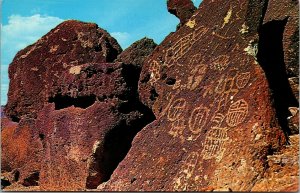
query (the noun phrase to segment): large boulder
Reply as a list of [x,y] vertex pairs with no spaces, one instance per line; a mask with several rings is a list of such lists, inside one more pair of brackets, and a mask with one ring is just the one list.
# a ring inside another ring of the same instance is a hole
[[121,51],[121,48],[115,39],[110,36],[106,31],[100,28],[95,23],[86,23],[73,20],[69,20],[60,24],[40,39],[35,43],[18,52],[13,61],[9,67],[9,72],[10,84],[8,94],[8,102],[5,109],[6,115],[14,121],[19,121],[23,116],[34,118],[36,117],[38,110],[42,109],[44,105],[49,101],[49,93],[56,82],[63,72],[68,71],[74,66],[90,62],[111,62],[115,60],[117,56]]
[[[193,14],[196,9],[196,8],[191,0],[167,0],[167,7],[169,12],[179,18],[180,22],[179,27],[185,24]],[[188,25],[192,24],[193,23],[189,23]]]
[[[51,96],[50,104],[45,105],[43,109],[39,111],[36,121],[36,126],[44,137],[44,150],[40,175],[40,186],[41,190],[51,190],[62,191],[94,189],[101,183],[108,180],[111,174],[118,164],[125,156],[130,148],[131,142],[136,133],[148,123],[152,121],[154,117],[150,110],[143,105],[138,101],[137,90],[137,85],[138,75],[131,71],[128,65],[120,63],[89,63],[70,68],[70,72],[65,72],[58,81],[57,85],[52,88],[54,92]],[[137,81],[132,81],[133,77]]]
[[141,69],[143,62],[153,51],[157,45],[153,40],[146,37],[142,39],[135,42],[126,49],[120,54],[118,56],[115,62],[121,62],[126,64],[130,64],[135,66],[140,69]]
[[219,0],[204,0],[199,8],[184,26],[174,33],[169,35],[155,50],[151,56],[144,62],[139,85],[139,92],[142,102],[154,111],[156,120],[147,126],[135,137],[130,150],[125,158],[118,166],[112,175],[109,181],[100,185],[97,190],[104,191],[118,190],[127,191],[190,191],[217,190],[250,191],[259,179],[263,178],[267,167],[267,158],[282,147],[287,141],[281,123],[277,118],[277,111],[272,102],[274,97],[269,86],[272,79],[265,75],[270,72],[266,70],[265,65],[273,65],[268,62],[261,64],[261,59],[264,55],[260,34],[261,27],[268,1],[244,0],[225,1]]

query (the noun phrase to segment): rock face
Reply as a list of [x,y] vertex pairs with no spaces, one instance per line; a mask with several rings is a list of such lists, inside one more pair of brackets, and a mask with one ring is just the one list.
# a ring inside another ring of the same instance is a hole
[[299,172],[298,174],[299,168],[299,135],[293,135],[289,137],[290,145],[286,145],[282,150],[274,155],[268,156],[268,168],[265,173],[263,178],[258,181],[252,189],[252,191],[259,191],[286,192],[295,192],[299,191]]
[[18,183],[26,187],[29,186],[39,186],[39,173],[40,169],[41,155],[43,148],[42,142],[41,138],[42,138],[34,124],[34,120],[30,119],[23,119],[19,124],[2,119],[2,123],[1,140],[2,141],[1,148],[2,155],[1,156],[1,172],[6,174],[8,178],[11,183]]
[[[139,102],[137,90],[140,70],[142,61],[154,49],[155,45],[151,39],[144,39],[131,46],[119,59],[126,61],[126,64],[120,62],[112,63],[97,63],[97,61],[107,61],[112,62],[120,51],[118,44],[106,32],[95,25],[74,21],[68,21],[61,24],[37,42],[34,46],[41,44],[37,49],[44,49],[51,38],[54,44],[57,38],[64,38],[63,34],[75,34],[73,39],[64,40],[66,49],[72,45],[74,49],[82,49],[80,55],[65,53],[68,60],[76,60],[80,57],[87,56],[85,60],[76,61],[67,66],[57,62],[53,64],[51,63],[60,57],[60,52],[46,58],[52,68],[43,70],[31,71],[25,73],[35,73],[36,77],[41,77],[41,82],[47,82],[45,87],[40,88],[43,95],[27,99],[34,102],[34,108],[21,109],[25,107],[20,104],[21,111],[15,111],[16,115],[10,118],[21,117],[20,123],[16,123],[4,118],[2,134],[3,139],[2,150],[4,157],[2,161],[2,168],[5,176],[12,184],[5,189],[10,190],[33,190],[50,190],[63,191],[93,189],[108,179],[117,165],[125,156],[129,149],[133,138],[139,130],[155,118],[151,110]],[[10,69],[24,68],[25,63],[12,62]],[[12,109],[9,105],[17,98],[9,98],[9,102],[5,112],[10,113]],[[26,93],[31,96],[36,90],[32,89]],[[95,44],[100,45],[99,50],[93,51]],[[57,76],[50,77],[50,73],[55,71]],[[26,56],[35,58],[40,55],[35,54]],[[75,38],[76,33],[80,35],[81,40]],[[13,79],[11,93],[15,90]],[[24,95],[17,99],[24,102]],[[46,68],[42,64],[39,68]],[[82,63],[89,60],[93,62]]]
[[[167,1],[167,5],[168,11],[172,14],[173,14],[180,19],[180,23],[179,26],[181,26],[185,24],[189,19],[192,15],[196,9],[196,8],[191,0],[169,0]],[[189,24],[192,25],[192,23]]]
[[153,40],[145,37],[145,38],[142,39],[135,42],[129,47],[122,52],[117,58],[115,61],[117,62],[121,62],[126,64],[130,64],[139,67],[137,68],[141,68],[141,66],[146,57],[149,56],[157,45]]
[[[72,21],[63,22],[34,44],[20,51],[9,68],[10,82],[8,103],[5,109],[8,118],[1,115],[1,157],[1,181],[6,190],[82,191],[87,190],[112,191],[298,191],[298,146],[299,136],[288,136],[297,133],[299,122],[298,102],[295,96],[298,74],[295,70],[297,30],[295,26],[298,19],[295,1],[283,0],[278,5],[272,0],[204,0],[198,10],[193,14],[191,1],[168,0],[168,9],[180,18],[181,26],[175,33],[171,33],[157,48],[153,41],[145,38],[135,43],[118,56],[121,50],[117,42],[95,24]],[[278,10],[281,5],[286,12]],[[284,13],[290,17],[285,18]]]
[[49,98],[49,94],[53,85],[64,71],[68,71],[71,67],[90,62],[112,62],[122,50],[116,40],[111,37],[105,30],[98,28],[97,24],[78,22],[80,21],[70,20],[62,23],[40,39],[34,44],[18,52],[13,61],[9,67],[9,71],[10,85],[8,95],[8,102],[5,109],[6,115],[15,121],[19,121],[21,117],[25,116],[35,118],[39,109],[43,108],[44,104],[48,102]]
[[148,123],[154,119],[151,111],[138,102],[136,94],[137,85],[137,79],[133,83],[128,76],[139,76],[128,70],[128,66],[121,63],[92,63],[79,66],[75,70],[71,70],[65,74],[63,74],[58,86],[54,88],[56,95],[53,95],[52,104],[46,105],[38,114],[36,124],[40,131],[45,136],[44,143],[44,157],[42,161],[40,186],[42,190],[57,190],[61,191],[72,190],[80,190],[96,188],[102,182],[108,180],[111,174],[119,162],[123,159],[130,147],[131,142],[136,133]]
[[[271,60],[262,60],[270,55],[261,49],[268,48],[270,42],[264,41],[265,29],[261,24],[264,19],[264,13],[268,6],[267,1],[255,1],[241,0],[225,1],[217,0],[213,1],[204,0],[200,7],[188,21],[189,25],[182,26],[177,32],[170,35],[157,47],[151,56],[144,62],[139,85],[139,92],[142,102],[152,109],[156,117],[155,121],[148,125],[135,137],[130,150],[124,160],[120,163],[108,182],[100,185],[97,190],[148,191],[191,191],[214,190],[251,191],[259,179],[263,178],[267,165],[268,156],[282,147],[286,142],[284,125],[277,117],[277,107],[271,104],[275,94],[271,94],[269,85],[273,81],[268,74],[273,73],[269,65],[282,65],[269,63]],[[284,30],[279,27],[275,38],[278,43]]]

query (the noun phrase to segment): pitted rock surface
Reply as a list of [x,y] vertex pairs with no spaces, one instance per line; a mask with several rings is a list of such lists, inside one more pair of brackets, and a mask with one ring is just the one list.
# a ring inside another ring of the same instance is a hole
[[193,191],[225,189],[235,191],[250,191],[260,177],[262,179],[267,163],[267,156],[272,152],[280,149],[286,141],[284,134],[276,118],[276,112],[272,104],[272,97],[264,70],[257,61],[259,28],[267,5],[266,1],[235,0],[231,1],[216,1],[204,0],[199,8],[189,20],[193,25],[182,26],[178,31],[168,36],[155,50],[152,55],[144,62],[139,85],[139,92],[142,102],[152,109],[157,119],[147,126],[135,137],[130,150],[124,160],[120,163],[109,181],[100,185],[97,190],[148,191]]
[[43,152],[43,136],[40,135],[38,130],[34,124],[34,120],[30,119],[23,119],[19,123],[11,122],[10,120],[2,118],[1,143],[1,172],[4,173],[9,174],[10,182],[19,184],[22,186],[38,186],[39,174],[40,169],[41,165],[41,156]]
[[9,71],[10,85],[8,95],[8,102],[5,109],[6,115],[13,120],[17,121],[24,116],[35,118],[39,110],[48,102],[51,89],[63,72],[68,71],[75,66],[90,62],[112,62],[121,51],[121,48],[115,39],[110,36],[106,31],[100,28],[95,23],[86,23],[73,20],[69,20],[62,23],[45,35],[35,43],[18,52],[13,61],[9,67]]
[[180,22],[179,26],[181,26],[185,24],[189,19],[192,15],[196,9],[196,8],[191,0],[167,0],[167,7],[169,12],[179,18]]
[[146,58],[150,55],[157,45],[153,40],[145,37],[145,38],[142,39],[135,42],[126,49],[120,54],[118,56],[116,60],[114,61],[119,62],[121,62],[127,64],[131,64],[139,68],[140,69],[142,64],[145,59]]
[[94,189],[102,182],[108,180],[111,174],[117,165],[125,156],[130,147],[132,139],[138,131],[154,118],[149,109],[145,108],[138,100],[136,89],[137,80],[133,82],[128,76],[129,74],[131,78],[139,76],[130,70],[129,65],[125,65],[121,63],[90,63],[79,65],[77,69],[64,73],[58,81],[58,85],[54,86],[54,93],[49,104],[39,111],[36,121],[36,128],[45,136],[44,141],[43,158],[41,162],[42,165],[40,173],[40,186],[41,190],[51,190],[62,191]]

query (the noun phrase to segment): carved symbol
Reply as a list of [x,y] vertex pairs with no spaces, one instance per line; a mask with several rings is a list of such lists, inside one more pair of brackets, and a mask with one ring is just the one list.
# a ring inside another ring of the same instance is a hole
[[170,121],[174,121],[180,117],[185,109],[186,104],[186,100],[182,98],[178,98],[180,99],[175,100],[171,106],[170,107],[168,111],[168,112],[167,116]]
[[220,127],[225,117],[223,114],[219,113],[217,113],[214,117],[212,121],[216,126]]
[[250,79],[250,72],[245,72],[247,73],[243,73],[237,76],[236,85],[238,88],[244,88],[248,83]]
[[231,105],[228,111],[227,117],[226,118],[226,122],[230,127],[234,127],[238,125],[243,122],[246,117],[248,113],[248,105],[246,101],[242,99],[241,99]]
[[206,65],[202,64],[200,64],[195,67],[195,68],[191,70],[191,74],[192,74],[188,79],[187,88],[191,90],[193,90],[198,87],[202,80],[207,70],[207,69]]
[[176,121],[172,122],[171,127],[171,131],[170,129],[169,134],[173,136],[174,137],[180,137],[181,139],[183,131],[185,127],[184,119],[179,118],[181,119],[175,120]]
[[205,126],[209,113],[210,110],[208,108],[200,106],[200,107],[195,108],[192,113],[189,119],[189,130],[194,134],[199,134],[204,126]]
[[212,60],[212,62],[211,69],[215,70],[222,71],[226,69],[229,63],[229,56],[225,55],[221,55],[217,57]]
[[209,159],[216,158],[216,161],[220,161],[222,159],[224,151],[225,151],[224,144],[225,141],[228,140],[227,133],[227,128],[213,127],[212,127],[210,131],[208,131],[204,144],[203,152],[203,158],[205,159]]
[[233,97],[237,94],[239,90],[237,89],[233,89],[234,85],[235,77],[237,76],[224,78],[224,76],[222,76],[218,82],[219,82],[216,88],[215,89],[215,93],[219,94],[220,96],[220,98],[218,102],[218,109],[216,110],[220,110],[221,106],[224,105],[222,106],[226,105],[229,99],[229,96]]
[[182,65],[179,61],[180,58],[188,52],[191,48],[194,42],[201,38],[208,30],[209,29],[202,26],[199,26],[192,32],[181,38],[173,44],[173,46],[166,51],[165,60],[164,66],[165,65],[168,67],[170,67],[174,65],[174,64],[178,65]]
[[160,69],[161,65],[156,61],[154,59],[151,64],[150,62],[150,65],[149,70],[151,74],[150,75],[150,81],[149,81],[151,85],[156,82],[160,79]]
[[187,190],[189,182],[189,180],[193,180],[191,179],[194,173],[195,167],[198,161],[199,155],[197,152],[192,152],[187,158],[184,163],[180,169],[180,171],[177,175],[177,176],[174,180],[174,190],[180,191],[184,191]]

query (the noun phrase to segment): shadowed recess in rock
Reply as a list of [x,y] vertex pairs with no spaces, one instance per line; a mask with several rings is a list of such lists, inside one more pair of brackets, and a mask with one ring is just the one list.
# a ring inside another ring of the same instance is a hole
[[288,18],[284,20],[277,20],[271,21],[262,25],[259,34],[259,38],[258,53],[257,58],[259,63],[262,67],[266,74],[270,87],[273,98],[274,105],[279,123],[286,134],[290,134],[290,129],[288,128],[287,117],[291,115],[288,110],[288,107],[298,106],[298,103],[296,99],[293,94],[289,84],[284,61],[283,42],[283,35],[286,23]]
[[50,103],[55,103],[55,110],[57,110],[73,106],[74,104],[74,107],[77,107],[85,109],[91,106],[95,103],[96,99],[96,97],[95,95],[85,96],[79,96],[76,98],[75,98],[68,96],[56,95],[55,97],[51,97],[49,100]]

